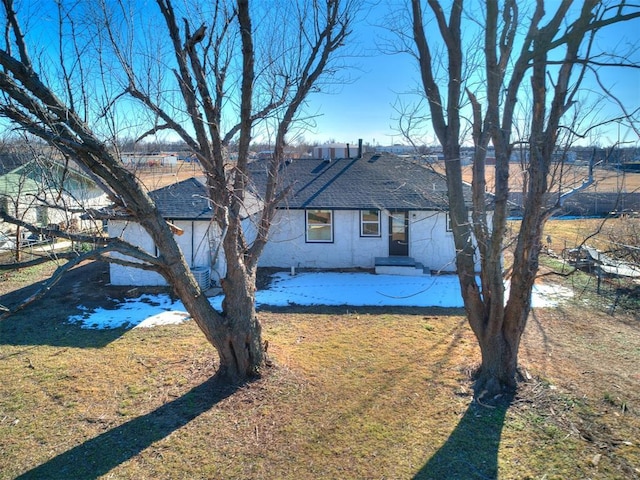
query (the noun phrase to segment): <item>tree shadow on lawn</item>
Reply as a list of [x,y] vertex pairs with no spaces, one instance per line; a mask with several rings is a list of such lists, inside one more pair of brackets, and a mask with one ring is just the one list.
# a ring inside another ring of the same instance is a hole
[[507,411],[510,405],[511,400],[506,400],[494,408],[488,408],[480,405],[475,401],[470,404],[456,427],[447,440],[413,478],[417,480],[438,479],[498,479],[498,456],[501,434]]
[[220,383],[216,377],[212,378],[195,387],[181,397],[156,409],[148,414],[138,417],[93,438],[20,475],[16,479],[94,479],[106,474],[117,466],[134,457],[154,443],[168,436],[237,391],[239,387]]
[[[140,295],[140,291],[129,287],[117,287],[108,285],[108,265],[104,262],[90,262],[76,267],[65,273],[60,281],[55,285],[41,298],[5,318],[0,320],[0,345],[28,346],[43,345],[78,348],[101,348],[122,336],[129,328],[102,329],[83,329],[78,325],[69,322],[69,317],[86,313],[85,309],[94,310],[98,308],[115,309],[121,304],[124,298]],[[0,305],[10,308],[14,308],[35,292],[43,283],[38,282],[33,284],[0,296]]]
[[103,329],[82,329],[80,325],[69,322],[69,317],[84,313],[77,304],[73,305],[46,301],[31,305],[5,318],[0,320],[0,345],[29,346],[42,346],[47,345],[57,347],[88,348],[102,348],[123,335],[129,328]]
[[[68,315],[59,316],[54,312],[42,312],[36,316],[26,310],[0,321],[0,345],[27,346],[41,346],[46,345],[56,347],[85,348],[102,348],[121,337],[129,328],[124,327],[113,329],[85,329],[68,321]],[[78,309],[76,314],[83,313]]]

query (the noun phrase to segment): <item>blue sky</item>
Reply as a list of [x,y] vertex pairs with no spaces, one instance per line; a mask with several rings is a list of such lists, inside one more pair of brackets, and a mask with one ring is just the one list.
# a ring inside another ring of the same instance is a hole
[[[333,93],[312,94],[306,114],[315,115],[315,127],[303,131],[299,134],[307,141],[325,142],[332,141],[355,144],[359,138],[370,144],[388,145],[395,143],[406,143],[397,132],[397,113],[392,106],[401,98],[406,103],[416,100],[406,93],[416,88],[418,76],[415,60],[407,54],[390,55],[379,52],[376,45],[391,34],[382,25],[388,26],[393,12],[398,12],[398,4],[407,3],[400,0],[364,0],[369,5],[378,3],[366,12],[361,12],[358,23],[354,29],[354,56],[342,58],[350,67],[346,74],[352,81],[333,87]],[[640,106],[640,69],[618,69],[603,70],[601,80],[621,98],[628,110],[632,111]],[[640,44],[640,19],[606,29],[598,44],[600,48],[608,51],[634,43]],[[50,34],[48,27],[55,26],[55,11],[53,2],[43,4],[28,0],[19,4],[28,6],[21,16],[44,37]],[[588,140],[611,146],[617,141],[618,125],[613,124]],[[638,135],[622,123],[620,127],[620,139],[626,146],[639,146]],[[610,102],[600,101],[599,119],[617,117],[621,112]],[[428,132],[419,143],[435,144],[433,134]],[[152,0],[136,0],[146,8],[157,9]],[[522,10],[531,2],[517,2]],[[585,86],[595,91],[599,88],[591,83]],[[636,61],[640,62],[640,47],[636,52]],[[549,9],[559,0],[550,0]],[[466,34],[474,28],[466,26]],[[594,93],[589,96],[595,100],[598,96]]]
[[[361,137],[365,143],[385,145],[396,143],[406,143],[397,132],[397,115],[393,107],[400,95],[405,102],[412,98],[406,94],[416,87],[418,78],[415,60],[408,55],[387,55],[379,52],[374,43],[390,33],[377,25],[383,24],[391,2],[381,2],[354,31],[363,51],[368,54],[352,61],[358,67],[349,71],[354,81],[339,88],[338,93],[326,94],[316,94],[310,100],[310,112],[321,114],[316,120],[317,127],[303,134],[306,140],[323,142],[333,140],[337,142],[354,143]],[[601,78],[612,91],[621,98],[628,110],[640,107],[640,69],[609,68],[601,71]],[[635,20],[602,31],[598,43],[601,48],[610,51],[633,43],[640,44],[640,20]],[[598,135],[591,136],[604,146],[617,143],[618,125],[613,123],[610,127],[601,129]],[[640,146],[638,135],[630,129],[623,122],[620,127],[620,140],[627,145]],[[620,115],[620,110],[611,102],[598,102],[601,109],[599,118],[614,118]],[[588,82],[584,87],[594,90],[600,90],[594,82]],[[426,134],[426,142],[434,141],[433,134]],[[636,53],[636,61],[640,61],[640,56]],[[586,98],[595,98],[595,93]],[[553,0],[550,5],[558,3]]]

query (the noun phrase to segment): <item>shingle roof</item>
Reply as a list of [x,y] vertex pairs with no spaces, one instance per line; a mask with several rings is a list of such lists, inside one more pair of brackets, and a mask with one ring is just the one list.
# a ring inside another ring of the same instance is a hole
[[153,200],[164,218],[170,219],[191,220],[198,220],[211,219],[213,216],[213,211],[210,206],[205,185],[195,178],[190,178],[185,180],[150,192],[149,195]]
[[28,162],[28,159],[26,155],[22,155],[7,153],[0,153],[0,175],[3,175]]
[[[445,177],[414,161],[393,155],[369,153],[358,159],[336,159],[329,161],[318,159],[297,159],[283,166],[281,172],[282,184],[283,188],[293,184],[293,190],[280,207],[298,209],[313,208],[351,209],[383,208],[405,210],[440,210],[448,208],[446,181]],[[259,193],[265,190],[267,163],[258,160],[251,165],[252,177]],[[470,201],[470,188],[465,188],[465,195]]]
[[9,172],[0,176],[0,195],[5,195],[11,197],[30,194],[35,195],[46,190],[57,190],[62,188],[68,192],[76,191],[84,187],[97,188],[93,179],[80,169],[75,163],[64,164],[58,161],[45,158],[39,158],[22,164]]

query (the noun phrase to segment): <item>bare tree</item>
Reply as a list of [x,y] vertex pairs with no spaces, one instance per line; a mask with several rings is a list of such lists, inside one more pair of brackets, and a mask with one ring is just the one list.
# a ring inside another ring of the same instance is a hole
[[608,235],[610,244],[609,252],[613,253],[615,258],[619,258],[633,265],[637,268],[640,268],[640,219],[636,218],[637,213],[627,214],[630,215],[623,224],[621,229]]
[[[4,172],[0,187],[0,208],[3,214],[10,215],[26,222],[26,216],[35,212],[35,205],[37,201],[37,193],[42,190],[40,185],[29,178],[21,168],[30,161],[34,161],[38,157],[27,144],[11,142],[3,146],[3,153],[9,166]],[[23,232],[20,225],[14,226],[10,224],[7,226],[3,225],[3,233],[13,240],[12,249],[13,258],[17,263],[22,260]]]
[[[105,195],[97,188],[91,189],[92,182],[81,172],[73,168],[68,161],[52,153],[52,149],[42,142],[24,137],[14,138],[4,144],[0,152],[3,157],[3,173],[0,179],[0,206],[3,216],[15,219],[15,222],[3,222],[3,232],[12,242],[13,258],[14,262],[22,262],[25,247],[48,240],[41,230],[25,229],[22,225],[32,225],[40,228],[69,229],[79,228],[81,222],[79,218],[82,206],[89,206],[95,198]],[[11,263],[6,268],[14,268]]]
[[[105,188],[121,215],[140,224],[155,242],[159,255],[154,255],[116,238],[104,239],[96,254],[116,251],[136,260],[107,259],[158,272],[165,278],[220,356],[219,377],[238,382],[260,374],[265,364],[265,352],[255,308],[256,270],[277,204],[283,195],[278,183],[278,170],[283,159],[286,136],[310,93],[320,90],[341,66],[337,54],[349,36],[355,2],[334,0],[261,3],[249,4],[248,0],[176,3],[171,0],[157,0],[155,13],[135,11],[140,2],[60,2],[61,32],[69,35],[60,52],[58,78],[42,53],[36,66],[29,55],[29,35],[23,31],[13,0],[4,0],[4,45],[0,52],[1,115],[75,159]],[[168,225],[136,178],[120,162],[116,148],[122,118],[133,113],[140,123],[139,139],[170,131],[186,144],[200,162],[224,247],[228,273],[221,283],[225,295],[222,313],[214,310],[194,279]],[[249,178],[249,143],[259,127],[268,124],[277,131],[272,159],[269,165],[269,182],[258,219],[256,239],[250,243],[243,229],[242,216]],[[226,152],[231,142],[237,143],[237,161],[231,162]],[[146,29],[153,28],[145,38],[140,32],[140,21]],[[90,92],[97,84],[102,90]]]
[[[537,272],[543,225],[557,206],[548,204],[548,180],[563,118],[576,102],[585,77],[590,71],[608,65],[631,66],[629,59],[595,52],[594,39],[606,27],[640,17],[640,9],[620,1],[613,4],[591,0],[575,5],[569,0],[554,4],[552,12],[539,0],[526,12],[521,12],[521,2],[489,0],[471,11],[462,0],[453,0],[447,13],[441,1],[428,0],[425,12],[421,0],[412,0],[409,14],[413,36],[401,35],[406,50],[412,52],[418,62],[424,95],[428,102],[431,123],[444,153],[450,213],[457,252],[456,264],[467,317],[481,348],[482,361],[476,382],[476,397],[491,398],[516,387],[518,350],[531,306],[531,292]],[[509,294],[505,293],[502,259],[508,212],[509,163],[514,145],[523,139],[527,145],[528,160],[526,167],[527,182],[524,215],[516,242]],[[471,135],[475,150],[473,161],[473,204],[470,211],[464,200],[460,148],[464,140],[465,102],[470,106]],[[488,206],[485,197],[485,160],[490,142],[494,146],[496,159],[495,192],[492,206]],[[531,98],[527,139],[513,138],[512,132],[518,124],[517,106],[522,97]],[[483,41],[484,65],[464,62],[474,56],[464,34],[475,30]],[[477,253],[480,261],[479,283],[475,269]],[[429,36],[425,30],[426,22],[432,22]],[[440,44],[444,55],[433,55]]]

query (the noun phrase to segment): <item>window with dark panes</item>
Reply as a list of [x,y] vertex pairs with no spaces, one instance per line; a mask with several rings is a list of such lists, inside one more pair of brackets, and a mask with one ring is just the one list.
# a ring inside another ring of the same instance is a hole
[[361,230],[360,235],[366,237],[378,237],[381,235],[380,222],[380,210],[360,210],[361,223]]

